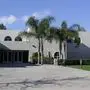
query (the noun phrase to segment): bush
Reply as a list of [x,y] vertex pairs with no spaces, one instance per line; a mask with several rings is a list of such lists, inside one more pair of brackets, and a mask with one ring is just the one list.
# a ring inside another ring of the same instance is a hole
[[[44,57],[43,64],[53,64],[54,59],[52,57],[48,58],[50,57]],[[38,53],[36,52],[37,53],[33,53],[32,58],[33,64],[37,64],[38,62]],[[40,62],[38,63],[41,63],[41,59]],[[40,56],[41,58],[41,55]]]
[[34,52],[36,53],[33,53],[32,58],[33,64],[37,64],[38,62],[38,52]]
[[65,60],[65,65],[80,65],[80,60]]
[[58,65],[63,65],[64,63],[63,64],[64,60],[63,59],[59,59],[61,60],[58,60]]
[[43,63],[46,64],[53,64],[54,62],[54,61],[53,57],[44,57]]
[[[65,65],[80,65],[80,60],[65,60]],[[82,60],[82,65],[90,65],[90,60]]]
[[90,65],[90,60],[82,60],[82,64],[85,65]]

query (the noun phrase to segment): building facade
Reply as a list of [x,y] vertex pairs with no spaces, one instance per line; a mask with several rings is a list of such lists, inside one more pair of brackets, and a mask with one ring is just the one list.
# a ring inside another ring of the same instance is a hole
[[[21,31],[7,30],[0,30],[0,63],[22,63],[33,62],[31,56],[32,58],[32,54],[36,52],[38,52],[38,41],[37,39],[33,37],[29,38],[29,39],[23,36],[24,37],[20,37],[18,36],[20,32]],[[79,47],[76,48],[74,43],[69,42],[68,44],[67,42],[65,47],[62,43],[62,49],[63,59],[68,60],[66,59],[77,60],[75,59],[79,60],[80,58],[85,59],[89,59],[90,57],[90,48],[89,50],[90,46],[90,42],[89,37],[90,39],[90,33],[86,32],[80,32],[79,35],[81,39],[81,43]],[[51,55],[51,57],[56,58],[54,57],[58,56],[59,50],[59,46],[58,42],[54,41],[51,43],[47,42],[49,41],[44,40],[44,55],[47,56]],[[61,58],[62,60],[62,57]]]
[[[38,52],[38,41],[37,39],[33,37],[29,38],[24,37],[26,36],[20,37],[18,36],[20,32],[21,31],[7,30],[0,30],[0,63],[22,63],[33,62],[31,56],[32,58],[32,54],[36,52]],[[51,43],[47,42],[49,41],[44,40],[44,55],[47,56],[52,55],[50,56],[54,58],[56,54],[54,54],[59,52],[59,48],[58,41],[56,44],[56,41],[54,41]],[[63,52],[63,49],[62,50]]]

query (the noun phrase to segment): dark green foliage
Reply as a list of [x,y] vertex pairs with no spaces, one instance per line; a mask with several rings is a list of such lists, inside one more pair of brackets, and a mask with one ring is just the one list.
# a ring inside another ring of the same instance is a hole
[[43,63],[46,64],[54,64],[54,58],[50,57],[44,57]]
[[[65,65],[80,65],[80,60],[65,60]],[[82,65],[90,65],[90,60],[82,60]]]
[[[43,64],[53,64],[54,59],[51,57],[44,57]],[[33,64],[37,64],[38,62],[38,53],[36,52],[35,54],[34,52],[32,56]],[[39,63],[41,63],[41,58],[40,61]],[[40,54],[40,56],[41,56],[41,55]]]
[[7,29],[5,25],[4,24],[0,24],[0,29],[2,30],[6,30]]
[[58,60],[58,65],[63,65],[63,59],[59,59],[61,60]]
[[67,22],[65,21],[63,21],[61,25],[62,30],[63,29],[67,29]]
[[79,37],[76,37],[74,41],[74,43],[78,44],[76,45],[79,46],[81,41]]
[[90,60],[83,60],[82,63],[84,65],[90,65]]
[[65,60],[65,65],[80,65],[80,60]]
[[30,16],[26,23],[26,25],[33,28],[33,31],[34,29],[37,34],[38,24],[39,22],[37,18],[36,20],[36,18],[32,16],[31,18]]
[[[37,64],[38,62],[38,53],[36,52],[35,54],[34,52],[32,56],[33,64]],[[41,56],[41,55],[40,54],[40,56]]]

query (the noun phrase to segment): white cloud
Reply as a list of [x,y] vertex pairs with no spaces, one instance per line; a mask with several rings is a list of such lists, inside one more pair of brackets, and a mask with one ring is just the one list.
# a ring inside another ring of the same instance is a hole
[[37,18],[39,18],[39,19],[52,14],[51,13],[49,10],[46,10],[42,12],[35,12],[31,15],[34,16]]
[[[51,15],[51,11],[49,10],[45,10],[41,12],[35,12],[30,16],[34,16],[39,19],[40,19],[46,16]],[[28,20],[29,16],[30,15],[26,15],[22,16],[19,20],[21,20],[25,22]]]
[[[17,21],[21,21],[26,22],[28,20],[29,16],[30,15],[26,15],[22,16],[19,18],[13,15],[8,15],[10,16],[0,16],[0,23],[2,23],[6,25],[11,24],[12,24]],[[34,16],[39,19],[40,19],[46,16],[51,15],[51,12],[49,10],[45,10],[41,12],[35,12],[30,16]]]
[[1,16],[0,19],[0,23],[2,23],[6,25],[7,24],[13,24],[17,19],[14,15],[11,15],[7,16]]
[[28,20],[29,16],[22,16],[21,19],[22,20],[25,22]]

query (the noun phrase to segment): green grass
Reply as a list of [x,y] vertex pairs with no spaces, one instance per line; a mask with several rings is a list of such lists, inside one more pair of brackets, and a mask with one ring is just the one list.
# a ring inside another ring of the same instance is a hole
[[90,71],[90,65],[81,65],[83,66],[77,65],[72,65],[68,67],[70,67],[80,69]]

